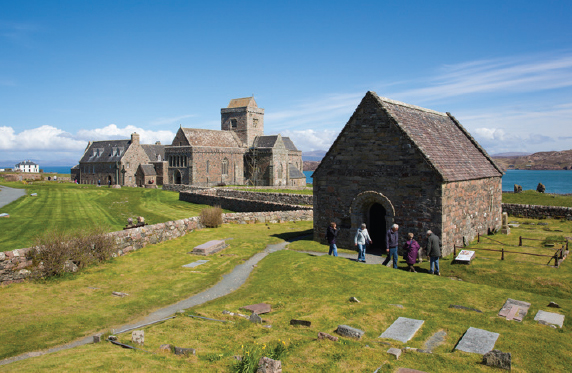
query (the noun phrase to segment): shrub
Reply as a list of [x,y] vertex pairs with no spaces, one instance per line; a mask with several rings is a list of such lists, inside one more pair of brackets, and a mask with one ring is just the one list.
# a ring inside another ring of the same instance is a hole
[[71,262],[79,269],[94,264],[108,260],[116,249],[116,244],[114,239],[107,235],[104,227],[95,227],[91,229],[71,232],[60,230],[54,230],[45,232],[34,239],[34,250],[32,256],[32,276],[35,278],[44,278],[63,275],[66,272],[70,272]]
[[219,227],[222,223],[222,210],[220,206],[216,206],[212,207],[208,207],[202,210],[201,209],[200,220],[201,224],[206,227],[213,228]]

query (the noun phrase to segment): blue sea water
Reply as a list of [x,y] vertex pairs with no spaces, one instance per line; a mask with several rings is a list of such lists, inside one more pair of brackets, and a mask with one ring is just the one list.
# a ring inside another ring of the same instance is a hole
[[[70,170],[72,166],[41,166],[40,164],[40,169],[41,169],[46,173],[70,174]],[[15,166],[13,165],[10,165],[1,167],[0,168],[12,168]]]
[[[572,171],[556,170],[557,171],[547,170],[508,170],[503,177],[502,184],[503,191],[514,191],[514,183],[522,186],[523,190],[535,190],[539,182],[543,183],[546,188],[546,193],[550,193],[565,194],[572,193]],[[312,183],[312,176],[313,171],[303,171],[307,179],[307,183]]]

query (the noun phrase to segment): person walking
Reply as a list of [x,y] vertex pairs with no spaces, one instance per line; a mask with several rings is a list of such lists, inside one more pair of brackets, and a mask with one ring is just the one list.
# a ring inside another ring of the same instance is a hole
[[408,239],[403,247],[404,252],[404,256],[409,268],[409,272],[416,272],[413,266],[416,262],[417,257],[420,246],[418,242],[414,238],[414,233],[408,233]]
[[387,261],[393,260],[393,268],[397,270],[398,252],[397,254],[398,242],[398,231],[399,227],[397,224],[393,224],[391,228],[387,231],[386,236],[386,252],[388,253],[388,257]]
[[338,256],[337,252],[336,239],[339,231],[335,222],[331,222],[329,227],[327,228],[326,235],[326,239],[330,247],[328,255],[332,255],[336,258]]
[[366,247],[366,243],[372,244],[372,241],[370,237],[366,228],[366,224],[362,223],[360,228],[358,229],[354,239],[355,244],[358,248],[358,262],[366,263],[365,257]]
[[441,243],[439,237],[434,234],[431,230],[427,230],[427,237],[428,241],[426,250],[426,254],[430,259],[430,274],[435,274],[440,276],[439,263],[439,258],[441,255]]

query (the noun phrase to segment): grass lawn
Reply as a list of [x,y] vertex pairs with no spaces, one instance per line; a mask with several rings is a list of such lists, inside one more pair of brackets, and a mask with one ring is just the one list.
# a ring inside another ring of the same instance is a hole
[[502,203],[521,204],[539,205],[550,206],[559,206],[572,207],[572,195],[559,195],[539,193],[533,190],[527,190],[520,193],[503,193],[502,198]]
[[[116,189],[89,185],[78,185],[70,183],[40,182],[25,184],[18,182],[1,182],[2,185],[26,189],[27,195],[1,208],[0,212],[11,214],[9,218],[0,219],[0,251],[12,250],[31,246],[35,234],[52,229],[78,229],[93,225],[104,225],[111,231],[121,230],[126,224],[129,217],[143,216],[148,224],[152,224],[199,215],[201,210],[207,206],[178,201],[178,192],[163,191],[159,189],[127,188]],[[31,193],[38,193],[37,197],[30,196]]]
[[[135,321],[163,306],[170,305],[208,288],[220,280],[222,275],[231,271],[234,267],[272,243],[277,243],[286,238],[295,236],[311,227],[311,222],[244,225],[226,224],[217,229],[204,229],[190,233],[178,239],[149,246],[96,267],[89,268],[75,275],[42,283],[30,282],[0,286],[0,316],[2,323],[0,330],[0,359],[69,342],[103,329],[117,327],[127,322]],[[196,268],[185,268],[181,266],[206,257],[186,254],[194,247],[210,240],[232,238],[227,242],[230,246],[220,253],[208,258],[209,262]],[[128,297],[120,298],[110,295],[114,291],[129,293]]]
[[[285,372],[372,372],[381,366],[380,372],[394,372],[399,366],[430,372],[490,372],[492,368],[481,365],[482,356],[454,350],[455,345],[470,326],[501,334],[494,347],[512,354],[513,372],[568,372],[572,362],[572,337],[569,311],[572,307],[571,289],[572,261],[568,258],[559,269],[544,266],[548,259],[511,254],[500,260],[500,254],[478,249],[504,247],[485,239],[468,247],[477,251],[477,256],[471,265],[452,264],[452,256],[441,259],[441,277],[428,275],[428,262],[418,264],[418,274],[404,271],[406,265],[400,260],[398,271],[377,265],[368,265],[341,258],[311,256],[295,250],[327,250],[326,246],[307,239],[290,244],[290,249],[271,254],[260,262],[245,285],[230,295],[191,309],[187,313],[234,322],[224,323],[194,319],[182,315],[170,321],[145,328],[145,349],[156,354],[121,349],[108,343],[85,346],[7,365],[0,370],[24,372],[56,369],[62,371],[164,371],[233,372],[234,356],[273,348],[280,343],[286,347],[286,354],[281,358]],[[156,251],[144,260],[138,259],[149,247],[109,264],[117,267],[121,261],[138,260],[113,270],[109,277],[122,281],[123,287],[119,291],[138,291],[139,283],[153,282],[140,274],[139,264],[148,270],[140,270],[149,277],[154,266],[145,264],[150,258],[157,259]],[[537,220],[512,219],[531,223],[513,229],[511,235],[496,235],[489,238],[501,241],[506,249],[522,236],[533,238],[555,235],[571,235],[572,223],[548,219],[549,226],[539,226]],[[127,302],[136,302],[140,296],[106,300],[111,287],[104,291],[88,292],[86,286],[97,286],[83,278],[97,274],[89,274],[47,286],[44,290],[57,291],[63,299],[69,295],[60,286],[80,281],[85,293],[83,303],[113,302],[118,306]],[[399,317],[407,317],[426,321],[411,341],[404,343],[377,337]],[[238,312],[241,306],[261,302],[271,303],[273,312],[261,316],[265,321],[260,325],[222,314],[223,309]],[[11,287],[13,292],[0,295],[4,299],[17,298],[24,310],[15,311],[13,319],[37,310],[39,305],[29,287],[39,285],[25,284]],[[410,352],[403,354],[398,361],[386,352],[389,346],[423,348],[424,342],[440,329],[446,332],[445,342],[430,354]],[[522,323],[501,319],[497,314],[507,298],[529,302],[533,305]],[[332,334],[340,323],[363,329],[367,334],[360,340],[341,337],[339,342],[316,339],[319,331]],[[533,319],[538,310],[561,313],[567,316],[562,330],[536,324]],[[183,357],[160,351],[159,346],[166,343],[197,349],[197,356]],[[257,239],[267,227],[263,225],[238,226],[236,233],[248,230],[245,234]],[[298,223],[281,230],[301,233],[310,228],[308,223]],[[311,327],[289,326],[291,318],[312,321]],[[509,248],[524,252],[545,252],[538,244],[532,248]],[[449,308],[452,304],[480,309],[483,313]],[[145,293],[168,291],[171,286],[163,284]],[[218,267],[215,262],[201,269],[204,275]],[[130,344],[130,333],[119,335],[122,342]],[[562,309],[546,308],[550,300],[558,303]],[[98,270],[98,276],[103,279],[110,270]],[[234,257],[219,257],[215,259],[219,264]],[[27,336],[13,339],[26,345]],[[234,226],[208,231],[211,235]],[[182,256],[184,249],[174,250],[174,256]],[[13,318],[2,322],[11,328]],[[354,295],[361,303],[348,302]],[[173,272],[181,266],[173,263]],[[13,329],[7,335],[20,333]],[[182,281],[186,287],[193,282]],[[162,255],[173,252],[171,248]],[[88,300],[98,295],[102,298]]]

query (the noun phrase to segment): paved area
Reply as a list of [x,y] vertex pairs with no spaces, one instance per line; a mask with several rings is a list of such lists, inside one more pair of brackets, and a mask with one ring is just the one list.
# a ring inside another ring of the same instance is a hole
[[0,208],[12,202],[25,195],[26,195],[26,190],[24,189],[17,189],[4,186],[0,186]]
[[[366,260],[366,264],[382,264],[386,260],[386,256],[382,256],[373,254],[367,254],[366,252],[365,256]],[[357,258],[358,254],[357,251],[355,254],[341,253],[338,252],[338,257],[343,258],[357,262]],[[322,256],[329,254],[323,252],[301,251],[297,251],[300,252],[305,253],[316,256]],[[386,265],[391,266],[392,264],[391,262]]]

